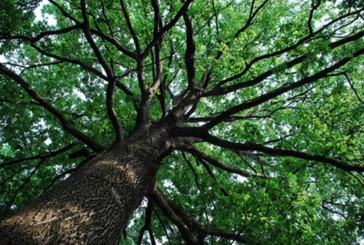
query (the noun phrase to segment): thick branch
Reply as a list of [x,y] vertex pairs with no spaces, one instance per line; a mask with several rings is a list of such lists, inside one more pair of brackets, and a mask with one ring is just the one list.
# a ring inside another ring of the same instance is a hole
[[148,84],[147,86],[146,79],[144,66],[144,62],[143,60],[139,60],[137,66],[137,74],[139,86],[141,92],[141,96],[140,105],[137,112],[137,127],[142,126],[140,125],[145,125],[149,119],[149,117],[148,112],[151,100],[152,95],[150,89],[148,89]]
[[186,43],[185,62],[187,74],[188,83],[188,87],[191,89],[194,88],[195,84],[195,53],[196,49],[195,44],[194,30],[192,22],[189,17],[187,13],[184,13],[183,16],[186,28]]

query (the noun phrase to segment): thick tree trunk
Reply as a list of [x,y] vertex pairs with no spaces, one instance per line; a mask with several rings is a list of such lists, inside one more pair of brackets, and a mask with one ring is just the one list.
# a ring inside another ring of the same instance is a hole
[[116,144],[106,150],[83,166],[67,179],[55,188],[46,193],[19,213],[2,222],[0,226],[0,244],[112,244],[117,244],[120,238],[121,233],[127,224],[130,216],[140,204],[144,196],[153,188],[156,174],[159,165],[158,160],[163,139],[150,136],[145,141],[146,135],[143,140],[128,140],[127,145]]

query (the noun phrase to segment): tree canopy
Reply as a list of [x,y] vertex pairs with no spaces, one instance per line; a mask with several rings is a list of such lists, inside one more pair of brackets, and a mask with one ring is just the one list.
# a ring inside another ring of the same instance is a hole
[[175,118],[176,122],[169,136],[169,152],[164,158],[156,180],[157,189],[134,214],[121,239],[121,244],[176,244],[193,241],[209,244],[295,244],[354,244],[359,242],[364,231],[364,85],[363,81],[364,27],[364,7],[361,1],[297,0],[210,0],[204,1],[86,0],[2,0],[0,7],[0,218],[8,216],[60,182],[115,141],[121,141],[138,128]]

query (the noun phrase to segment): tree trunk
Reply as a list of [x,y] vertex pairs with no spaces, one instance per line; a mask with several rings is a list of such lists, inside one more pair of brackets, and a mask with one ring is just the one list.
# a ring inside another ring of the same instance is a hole
[[140,204],[144,197],[154,187],[155,177],[159,164],[158,159],[161,153],[163,139],[150,136],[146,140],[145,134],[143,140],[129,140],[126,145],[121,143],[113,145],[79,169],[71,176],[56,187],[46,193],[17,214],[2,222],[0,226],[0,244],[112,244],[118,244],[122,230],[126,227],[130,216]]

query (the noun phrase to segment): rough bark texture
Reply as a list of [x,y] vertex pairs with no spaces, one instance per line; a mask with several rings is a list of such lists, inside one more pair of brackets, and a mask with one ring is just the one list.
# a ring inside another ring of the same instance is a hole
[[153,189],[156,173],[159,165],[158,160],[164,141],[161,130],[153,135],[149,132],[138,134],[126,141],[127,145],[115,144],[110,147],[88,163],[83,166],[75,173],[55,188],[46,193],[19,213],[2,222],[0,226],[0,244],[93,244],[118,244],[121,232],[125,227],[131,214],[139,205],[146,194]]

